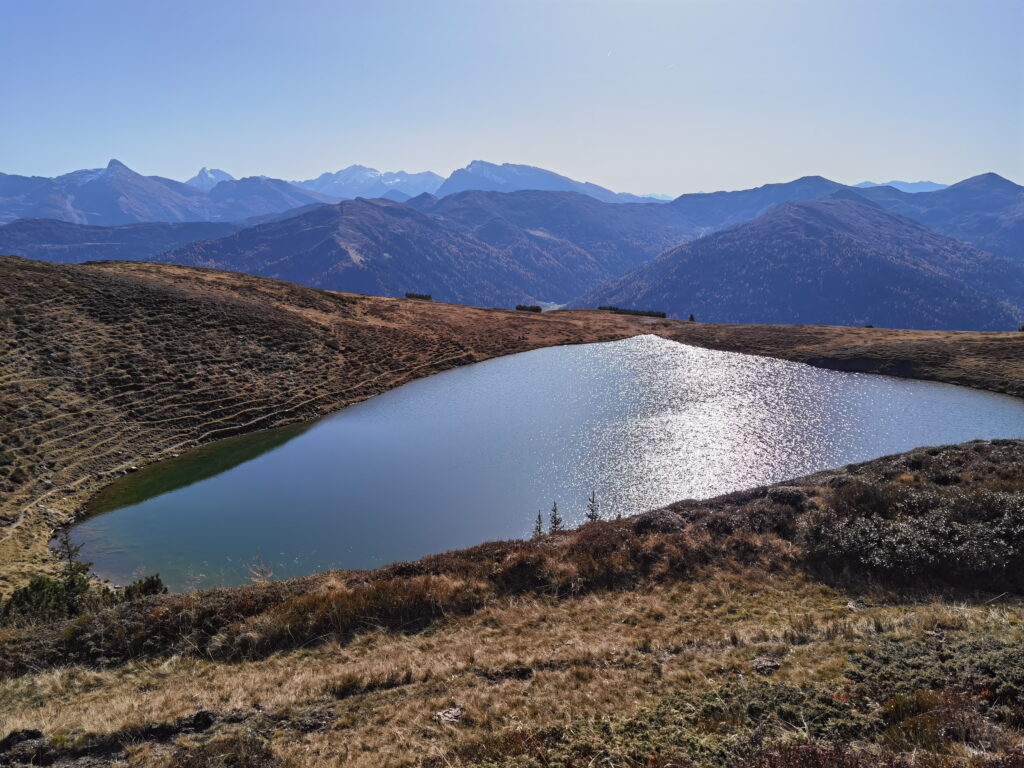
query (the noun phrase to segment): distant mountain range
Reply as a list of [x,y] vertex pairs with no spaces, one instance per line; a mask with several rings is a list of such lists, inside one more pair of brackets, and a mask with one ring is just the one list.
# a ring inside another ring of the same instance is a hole
[[505,163],[500,165],[478,160],[472,162],[464,168],[454,171],[440,186],[436,191],[437,196],[442,197],[460,192],[473,190],[503,192],[512,192],[526,190],[579,192],[604,202],[650,202],[658,199],[623,193],[616,193],[603,187],[587,182],[580,182],[547,170],[531,166]]
[[937,191],[946,188],[948,185],[928,181],[908,182],[897,180],[892,180],[887,182],[879,183],[867,181],[854,185],[858,188],[866,188],[882,186],[890,186],[903,192],[912,193]]
[[607,202],[650,202],[656,198],[614,193],[597,185],[579,182],[546,170],[523,165],[496,165],[477,160],[446,179],[434,173],[383,172],[357,164],[313,179],[291,182],[260,176],[237,179],[221,169],[204,167],[185,183],[162,177],[141,175],[114,159],[104,168],[80,170],[52,178],[20,176],[0,173],[0,224],[23,218],[48,218],[80,224],[106,226],[154,221],[171,222],[241,220],[316,203],[331,203],[359,197],[388,199],[399,203],[425,193],[443,196],[467,189],[510,191],[529,189],[579,192]]
[[315,208],[301,215],[252,227],[221,239],[190,244],[162,255],[159,260],[181,264],[227,269],[303,283],[311,286],[378,295],[399,296],[408,291],[432,294],[435,299],[462,303],[510,305],[528,299],[565,293],[565,285],[584,285],[600,281],[606,274],[585,251],[563,252],[556,259],[541,251],[499,249],[484,243],[453,224],[392,201],[358,199]]
[[[339,200],[359,198],[382,198],[402,202],[425,193],[443,197],[465,191],[484,191],[511,192],[527,190],[577,192],[605,202],[664,202],[673,198],[663,195],[637,195],[615,192],[595,184],[578,181],[544,169],[526,165],[505,163],[500,165],[477,160],[452,173],[447,179],[433,172],[408,173],[404,171],[388,172],[361,165],[353,165],[335,172],[324,173],[316,178],[289,182],[295,186]],[[221,181],[230,181],[234,178],[222,170],[204,168],[186,183],[208,191]]]
[[[576,190],[462,191],[442,196],[423,192],[413,197],[393,186],[380,198],[331,203],[324,194],[268,177],[226,178],[206,168],[193,181],[201,185],[217,181],[209,190],[156,177],[140,176],[113,160],[106,169],[78,172],[54,179],[0,176],[0,201],[55,212],[73,211],[78,221],[115,221],[115,226],[71,226],[37,217],[0,227],[0,251],[59,261],[108,258],[165,260],[244,271],[328,288],[395,295],[410,291],[434,294],[439,299],[485,305],[543,302],[624,303],[633,307],[746,319],[750,298],[716,283],[699,257],[713,251],[721,278],[748,273],[771,285],[758,238],[778,244],[778,261],[796,274],[811,275],[813,260],[805,251],[809,231],[823,243],[819,261],[839,276],[852,263],[905,281],[920,296],[934,299],[935,311],[909,307],[902,321],[884,309],[884,290],[869,304],[867,294],[853,296],[860,310],[835,298],[836,322],[856,321],[923,327],[1009,327],[1020,303],[1015,273],[1006,263],[1024,264],[1024,188],[994,174],[983,174],[933,192],[908,193],[890,186],[852,188],[816,175],[740,191],[688,194],[667,202],[606,202]],[[830,224],[850,237],[827,237],[823,228],[782,227],[778,206],[812,201],[831,205]],[[122,224],[130,216],[192,223],[212,216],[223,229],[174,228],[154,223]],[[814,308],[793,302],[781,316],[765,311],[761,321],[791,320]],[[833,208],[843,201],[872,209],[876,216],[850,214],[845,224]],[[891,247],[918,255],[904,263],[877,238],[879,231],[891,238]],[[655,279],[646,270],[667,261],[679,265]],[[902,230],[881,214],[887,213],[918,228]],[[977,308],[973,314],[956,308],[967,295]],[[950,281],[965,283],[959,300]],[[935,282],[932,294],[922,286],[927,278]],[[698,296],[719,297],[704,305]]]
[[[670,207],[660,204],[626,204],[602,202],[590,196],[574,192],[557,192],[524,190],[509,193],[470,191],[453,194],[443,198],[423,195],[408,201],[409,206],[462,227],[476,238],[498,248],[518,249],[527,243],[552,257],[566,250],[581,249],[591,254],[610,276],[618,275],[635,267],[667,248],[693,236],[692,224]],[[555,301],[571,298],[574,294],[560,291],[561,296],[549,295],[547,299]]]
[[360,165],[353,165],[333,173],[325,173],[314,179],[293,182],[296,186],[339,199],[353,199],[358,197],[373,198],[384,197],[393,200],[396,193],[405,199],[424,193],[435,193],[445,179],[434,172],[407,173],[404,171],[386,172]]
[[817,176],[806,176],[790,182],[769,184],[746,190],[685,194],[667,204],[687,221],[694,236],[699,236],[755,218],[774,206],[786,202],[808,200],[832,193],[843,188],[842,184]]
[[843,187],[818,177],[741,192],[686,196],[670,203],[609,203],[578,192],[530,190],[503,192],[469,190],[440,197],[424,193],[401,204],[380,199],[347,201],[334,206],[312,206],[295,215],[281,214],[222,239],[183,246],[160,256],[159,260],[245,272],[339,290],[396,295],[409,291],[428,293],[441,300],[490,305],[542,302],[564,303],[642,265],[662,251],[707,232],[755,216],[781,201],[813,198]]
[[916,222],[886,210],[849,190],[840,190],[825,200],[783,203],[758,218],[666,251],[654,260],[573,302],[577,306],[615,305],[626,308],[659,310],[684,319],[692,312],[701,321],[736,323],[792,323],[950,329],[1013,330],[1024,321],[1024,262],[1000,258],[929,229]]
[[316,206],[296,216],[282,217],[221,239],[188,245],[161,255],[158,260],[248,272],[325,288],[386,295],[402,295],[407,291],[429,293],[439,300],[505,306],[534,301],[564,302],[642,263],[689,234],[673,220],[672,211],[663,206],[606,204],[579,193],[530,191],[501,193],[471,191],[440,198],[424,194],[402,204],[382,199],[345,201],[334,206]]
[[1024,188],[994,173],[986,173],[962,181],[938,191],[909,194],[887,187],[860,189],[859,193],[885,208],[919,222],[935,230],[970,243],[998,255],[1024,262]]
[[[106,168],[78,171],[53,178],[20,176],[0,174],[0,223],[22,218],[50,218],[74,223],[106,226],[142,222],[232,221],[313,203],[335,202],[333,198],[277,180],[255,177],[237,180],[224,179],[208,189],[156,176],[142,176],[116,160],[111,160]],[[213,180],[212,171],[196,177],[201,186]]]

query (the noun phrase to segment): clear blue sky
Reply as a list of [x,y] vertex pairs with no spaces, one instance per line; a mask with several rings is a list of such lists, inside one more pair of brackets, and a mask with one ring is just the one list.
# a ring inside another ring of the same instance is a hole
[[578,0],[420,0],[0,0],[0,172],[51,175],[119,159],[140,172],[185,179],[202,165],[221,167],[236,175],[266,174],[295,180],[358,162],[384,169],[452,171],[473,159],[534,164],[623,191],[663,193],[738,188],[818,173],[843,182],[929,179],[947,182],[991,170],[1024,182],[1024,0]]

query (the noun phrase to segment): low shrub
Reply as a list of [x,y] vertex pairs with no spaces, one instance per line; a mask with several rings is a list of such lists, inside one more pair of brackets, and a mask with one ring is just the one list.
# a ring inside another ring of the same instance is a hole
[[482,605],[486,595],[485,584],[441,576],[425,575],[378,581],[348,589],[316,591],[296,597],[273,607],[253,619],[228,626],[209,642],[208,651],[217,658],[228,660],[261,656],[274,651],[331,639],[346,641],[359,632],[380,628],[400,632],[420,631],[445,615],[469,613]]
[[163,768],[290,768],[294,764],[276,755],[270,748],[268,743],[248,729],[239,733],[210,740],[204,744],[179,746],[172,752]]
[[880,741],[888,748],[901,752],[914,752],[920,750],[943,753],[965,744],[989,752],[1012,747],[1012,743],[1003,730],[983,716],[974,702],[962,694],[949,691],[918,691],[913,694],[893,697],[884,703],[882,711],[885,719],[894,721],[881,735]]
[[51,622],[74,617],[86,610],[95,610],[115,602],[113,593],[93,588],[88,578],[80,571],[63,578],[53,578],[43,575],[34,576],[27,585],[16,589],[0,608],[0,626],[25,626],[31,624]]
[[961,755],[905,755],[843,744],[822,745],[816,744],[786,744],[739,759],[734,764],[736,768],[1024,768],[1024,753],[1016,750],[1000,755],[973,755],[967,763]]
[[[856,692],[777,682],[732,680],[711,691],[672,694],[632,715],[579,719],[562,726],[533,730],[507,730],[459,745],[447,754],[423,762],[425,768],[435,768],[454,764],[484,768],[515,768],[541,766],[605,765],[630,768],[864,768],[1024,768],[1024,758],[1013,737],[983,717],[973,701],[944,691],[924,691],[878,706],[874,700]],[[976,756],[968,763],[962,762],[966,746]]]
[[427,301],[432,301],[432,294],[428,294],[409,292],[405,292],[405,298],[410,299],[420,300]]
[[641,582],[679,579],[720,558],[749,565],[778,564],[789,560],[791,547],[775,536],[742,529],[732,534],[713,535],[697,525],[672,533],[635,533],[627,522],[598,522],[528,542],[495,542],[462,551],[433,556],[416,563],[398,564],[369,575],[351,575],[361,580],[342,587],[326,587],[314,577],[185,594],[150,594],[154,584],[140,585],[130,591],[146,596],[108,606],[30,633],[0,633],[0,675],[21,674],[30,669],[72,662],[106,667],[137,659],[179,654],[229,660],[259,658],[274,652],[334,639],[344,642],[361,632],[377,628],[401,632],[419,631],[445,616],[471,613],[498,596],[524,593],[569,596],[596,590],[629,588]]
[[164,584],[158,574],[152,574],[134,582],[123,589],[120,594],[121,598],[125,601],[136,600],[146,596],[168,594],[168,589]]
[[989,634],[929,633],[915,639],[882,638],[852,656],[846,674],[859,694],[886,703],[889,724],[898,721],[909,700],[923,691],[946,690],[970,696],[980,711],[996,720],[1024,727],[1024,645],[1018,636],[993,636]]
[[926,579],[971,588],[1024,590],[1024,493],[995,492],[981,489],[914,487],[895,482],[873,483],[854,481],[832,491],[822,509],[807,516],[802,541],[810,564],[825,572],[862,574],[904,583]]
[[65,620],[151,595],[166,594],[168,590],[157,573],[132,583],[120,591],[96,584],[87,577],[88,565],[78,564],[60,578],[39,575],[32,578],[28,584],[14,590],[10,597],[0,605],[0,626],[27,626]]
[[814,687],[765,682],[730,682],[715,690],[699,693],[681,693],[665,697],[659,704],[628,717],[603,717],[573,721],[565,726],[532,732],[505,733],[457,747],[451,754],[423,764],[432,768],[454,763],[490,768],[550,765],[598,765],[643,767],[716,766],[735,764],[743,755],[758,752],[762,743],[797,734],[803,739],[842,740],[867,737],[876,733],[882,723],[864,706],[849,702]]

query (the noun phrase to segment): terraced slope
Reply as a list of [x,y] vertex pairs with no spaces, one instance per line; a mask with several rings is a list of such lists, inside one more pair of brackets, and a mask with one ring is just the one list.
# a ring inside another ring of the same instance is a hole
[[47,538],[103,484],[134,467],[227,436],[313,418],[430,373],[488,358],[543,346],[610,340],[648,332],[710,348],[770,355],[839,369],[871,371],[947,381],[1024,395],[1024,334],[924,332],[801,326],[734,326],[685,323],[588,311],[570,311],[539,314],[333,293],[242,274],[135,262],[63,265],[0,256],[0,592],[6,592],[47,562]]
[[743,323],[795,322],[947,330],[1010,330],[1024,322],[1024,266],[1017,260],[998,257],[924,227],[910,219],[888,211],[845,189],[829,199],[779,205],[759,218],[673,248],[573,302],[574,306],[654,307],[680,319],[694,312],[698,318],[716,322]]
[[314,417],[433,372],[505,353],[544,345],[621,337],[639,326],[607,315],[586,327],[573,320],[335,294],[259,278],[187,268],[121,263],[69,267],[6,257],[0,263],[0,316],[2,320],[2,451],[0,560],[10,579],[23,579],[43,550],[51,529],[105,481],[135,465],[225,436]]

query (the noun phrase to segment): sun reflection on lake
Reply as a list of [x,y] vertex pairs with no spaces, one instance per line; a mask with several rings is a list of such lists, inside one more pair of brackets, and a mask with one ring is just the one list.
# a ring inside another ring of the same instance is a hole
[[[122,582],[141,572],[159,572],[173,588],[239,583],[248,577],[247,564],[259,557],[281,577],[332,567],[371,567],[490,540],[528,535],[535,515],[557,501],[567,523],[581,522],[588,494],[596,491],[603,513],[628,515],[685,498],[702,498],[928,444],[1024,435],[1024,401],[940,384],[828,371],[783,361],[689,347],[649,335],[624,341],[543,349],[465,367],[417,381],[324,419],[284,441],[206,448],[204,454],[130,475],[109,499],[124,498],[128,505],[85,521],[73,533],[100,574]],[[217,464],[220,449],[229,454],[219,475],[202,471]],[[152,474],[171,473],[173,483]]]

